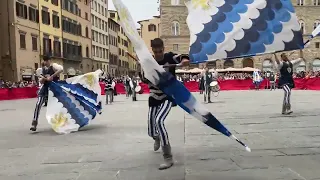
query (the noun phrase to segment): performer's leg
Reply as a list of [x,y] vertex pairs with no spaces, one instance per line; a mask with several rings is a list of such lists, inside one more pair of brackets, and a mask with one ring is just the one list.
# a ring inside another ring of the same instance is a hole
[[48,101],[48,96],[45,97],[44,107],[47,107]]
[[32,131],[36,131],[36,130],[38,123],[38,119],[40,112],[42,106],[45,100],[45,96],[39,96],[38,98],[34,112],[34,115],[31,128],[29,129]]
[[158,107],[156,106],[151,106],[153,107],[149,107],[148,118],[148,135],[155,140],[154,145],[154,151],[155,151],[159,150],[160,146],[160,140],[159,135],[157,131],[156,124],[156,116],[158,111]]
[[208,86],[208,96],[207,94],[208,98],[208,103],[211,103],[211,88],[212,87]]
[[206,98],[207,94],[207,86],[204,86],[204,94],[203,92],[204,96],[204,102],[206,102],[207,96]]
[[172,102],[167,100],[160,106],[160,107],[156,116],[156,118],[157,128],[159,132],[162,149],[163,151],[164,163],[160,165],[159,169],[161,170],[169,168],[172,166],[173,166],[173,161],[169,139],[168,134],[166,130],[164,122],[171,109],[172,105]]
[[[105,91],[106,100],[106,104],[107,106],[108,102],[109,91]],[[110,101],[111,101],[111,100],[110,99]]]
[[287,108],[287,113],[290,114],[294,112],[291,110],[291,88],[289,87],[288,101]]
[[283,85],[284,95],[283,105],[282,110],[282,114],[287,114],[287,108],[289,100],[290,87],[289,89],[288,85]]

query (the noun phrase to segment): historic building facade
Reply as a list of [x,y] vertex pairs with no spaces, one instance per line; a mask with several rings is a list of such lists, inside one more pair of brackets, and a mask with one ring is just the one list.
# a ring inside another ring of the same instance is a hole
[[149,19],[138,21],[138,22],[140,25],[140,27],[138,31],[141,37],[142,38],[149,49],[151,53],[151,41],[156,38],[159,38],[160,36],[160,16],[155,16],[151,19]]
[[0,3],[0,34],[1,32],[0,41],[0,79],[11,80],[9,81],[31,80],[33,76],[34,71],[40,66],[40,44],[39,35],[40,37],[39,28],[39,9],[40,11],[38,0],[30,0],[26,2],[19,0],[2,0]]
[[100,69],[105,72],[109,74],[109,36],[108,31],[109,33],[108,22],[108,0],[92,0],[91,3],[91,22],[92,28],[91,32],[92,44],[92,53],[93,59],[97,61],[99,65],[101,65]]
[[[160,0],[160,20],[161,24],[160,29],[160,36],[164,41],[166,50],[181,53],[188,53],[189,47],[189,30],[186,21],[188,11],[182,0]],[[305,40],[307,39],[316,26],[320,24],[320,18],[319,14],[320,10],[320,0],[292,0],[293,4],[294,5]],[[265,55],[261,56],[257,56],[249,58],[243,58],[226,61],[222,60],[218,60],[215,62],[208,63],[212,67],[221,68],[236,67],[234,68],[250,67],[254,67],[265,71],[273,69],[271,61],[273,57],[270,55]],[[303,53],[305,61],[301,63],[296,70],[299,71],[305,71],[320,70],[320,38],[316,37],[311,43],[309,47],[303,50]],[[293,59],[299,57],[299,51],[287,53],[292,55],[289,57]]]

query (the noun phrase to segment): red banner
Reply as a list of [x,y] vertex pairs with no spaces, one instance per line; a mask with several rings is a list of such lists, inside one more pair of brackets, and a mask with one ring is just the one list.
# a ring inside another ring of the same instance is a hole
[[[7,100],[20,99],[33,98],[37,97],[37,93],[38,87],[27,87],[25,88],[4,88],[0,89],[0,100]],[[254,89],[253,81],[250,79],[246,80],[225,80],[219,81],[219,85],[221,90],[247,90]],[[320,78],[313,78],[309,79],[295,79],[295,89],[300,90],[320,90]],[[198,82],[193,81],[191,82],[185,82],[184,85],[192,92],[198,92],[199,90]],[[115,87],[118,94],[125,94],[125,88],[122,83],[118,83]],[[140,83],[141,88],[143,89],[143,93],[149,93],[148,84]],[[266,80],[260,83],[260,89],[264,89],[267,85],[271,84]],[[104,95],[104,87],[105,87],[104,83],[100,83],[101,87],[102,95]]]

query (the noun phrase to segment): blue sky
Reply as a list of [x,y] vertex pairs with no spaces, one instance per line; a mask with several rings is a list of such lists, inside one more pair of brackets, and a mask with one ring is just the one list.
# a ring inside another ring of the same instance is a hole
[[[159,8],[159,3],[156,2],[159,0],[122,0],[122,2],[126,5],[130,12],[133,18],[136,22],[141,20],[153,18],[151,17],[155,16],[159,15],[158,6]],[[109,4],[109,9],[114,10],[115,10],[114,6],[113,5],[112,0],[108,0]],[[138,27],[139,27],[138,23],[137,26]]]

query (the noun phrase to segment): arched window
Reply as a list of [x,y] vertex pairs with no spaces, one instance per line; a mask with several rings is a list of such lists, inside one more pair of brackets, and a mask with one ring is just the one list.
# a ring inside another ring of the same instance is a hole
[[295,70],[297,72],[306,72],[306,65],[305,61],[301,61]]
[[302,6],[304,5],[304,0],[297,0],[297,5]]
[[179,36],[180,34],[180,26],[179,22],[175,21],[173,22],[172,23],[172,34],[175,36]]
[[89,57],[89,47],[86,47],[86,57]]
[[207,62],[207,66],[210,70],[212,68],[216,68],[216,61],[209,61]]
[[156,32],[156,25],[152,24],[148,25],[148,30],[149,32],[152,31]]
[[[320,24],[320,20],[316,20],[314,23],[314,29],[316,29]],[[320,0],[319,0],[319,1],[320,1]]]
[[231,68],[229,67],[233,68],[234,66],[234,62],[231,60],[226,60],[224,63],[224,68],[226,69],[227,68]]
[[171,5],[179,5],[180,4],[180,0],[171,0]]
[[303,20],[299,20],[300,28],[302,29],[300,29],[303,35],[304,33],[305,35],[305,22]]
[[265,59],[263,62],[262,66],[262,70],[265,72],[269,71],[272,72],[273,72],[273,68],[274,70],[273,65],[273,64],[271,60],[269,59]]
[[254,67],[254,63],[252,58],[244,58],[242,64],[243,64],[243,68],[248,67],[254,68],[252,67]]
[[320,59],[315,59],[312,64],[312,69],[314,72],[319,71],[320,71]]

